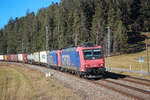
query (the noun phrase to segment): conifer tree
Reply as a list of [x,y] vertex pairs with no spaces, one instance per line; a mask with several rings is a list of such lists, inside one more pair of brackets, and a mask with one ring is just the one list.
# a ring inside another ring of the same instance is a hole
[[[41,8],[36,15],[32,12],[27,11],[26,16],[14,19],[10,18],[7,25],[2,29],[0,31],[0,54],[7,53],[11,54],[20,53],[29,53],[38,51],[45,50],[46,38],[46,26],[48,26],[49,48],[51,50],[65,47],[74,46],[80,45],[86,42],[91,42],[96,45],[102,45],[105,50],[106,44],[107,34],[106,27],[110,25],[111,31],[111,49],[113,53],[126,51],[130,51],[124,47],[132,44],[132,42],[128,43],[130,35],[136,35],[135,32],[143,32],[141,31],[150,32],[150,0],[61,0],[60,4],[56,3],[52,3],[49,7],[45,8]],[[130,32],[130,34],[126,34]]]
[[98,2],[98,5],[97,3],[95,14],[93,18],[92,25],[92,35],[90,36],[92,36],[91,40],[94,44],[99,45],[104,45],[106,34],[105,35],[106,31],[105,33],[106,26],[105,22],[106,24],[106,20],[105,16],[106,18],[105,12],[106,8],[104,6],[105,2]]

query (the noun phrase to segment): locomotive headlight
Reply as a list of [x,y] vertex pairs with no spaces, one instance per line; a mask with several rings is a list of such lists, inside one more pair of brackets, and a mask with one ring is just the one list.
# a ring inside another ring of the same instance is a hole
[[100,64],[98,65],[102,67],[103,65],[104,64]]
[[85,67],[88,67],[88,65],[85,65]]
[[90,67],[90,65],[85,65],[85,67]]

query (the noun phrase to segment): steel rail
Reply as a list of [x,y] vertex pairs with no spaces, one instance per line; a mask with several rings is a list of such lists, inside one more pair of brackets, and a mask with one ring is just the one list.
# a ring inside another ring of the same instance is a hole
[[127,76],[129,78],[139,80],[147,82],[150,82],[150,80],[146,79],[138,78],[137,77]]
[[103,86],[104,88],[111,89],[111,90],[119,93],[125,96],[136,99],[137,100],[146,100],[144,98],[137,96],[127,92],[117,89],[114,87],[101,83],[95,82],[91,82],[97,85]]
[[124,78],[119,80],[126,81],[138,84],[148,86],[150,86],[150,84],[137,81]]
[[134,87],[123,84],[116,82],[108,80],[101,80],[107,82],[114,84],[119,85],[123,87],[127,88],[138,91],[139,92],[146,94],[149,94],[150,96],[150,91],[148,91]]

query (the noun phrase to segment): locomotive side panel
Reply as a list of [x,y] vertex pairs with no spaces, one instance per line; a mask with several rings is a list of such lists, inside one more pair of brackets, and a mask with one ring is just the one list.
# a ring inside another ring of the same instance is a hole
[[47,60],[48,65],[53,65],[58,66],[58,56],[56,51],[50,51],[48,54],[48,62]]
[[80,71],[81,67],[80,59],[79,54],[78,52],[74,51],[62,51],[61,56],[61,61],[62,67],[66,67],[66,68],[75,70]]

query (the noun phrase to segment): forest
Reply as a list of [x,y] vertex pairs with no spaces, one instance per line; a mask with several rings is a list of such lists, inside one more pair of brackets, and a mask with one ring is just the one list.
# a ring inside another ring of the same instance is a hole
[[122,53],[128,53],[134,51],[135,47],[138,47],[144,44],[136,40],[135,36],[140,36],[141,32],[150,32],[150,0],[61,0],[61,3],[53,3],[46,8],[41,8],[36,14],[27,10],[26,15],[22,17],[13,19],[14,18],[10,18],[7,25],[4,26],[4,28],[0,29],[0,54],[7,54],[26,53],[30,53],[38,51],[46,50],[46,27],[48,27],[48,49],[53,50],[62,48],[67,47],[82,45],[85,43],[90,43],[96,45],[101,45],[106,51],[107,43],[107,27],[110,26],[111,40],[110,38],[111,44],[111,54]]

